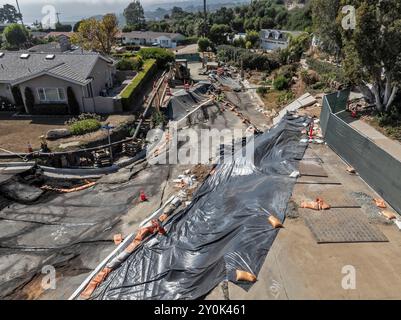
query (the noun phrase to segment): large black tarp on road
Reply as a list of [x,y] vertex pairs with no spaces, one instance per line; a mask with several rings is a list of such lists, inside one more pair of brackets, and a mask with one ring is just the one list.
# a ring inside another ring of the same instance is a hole
[[92,299],[195,299],[203,297],[223,280],[227,279],[247,289],[251,288],[249,283],[236,283],[235,272],[237,268],[257,275],[279,230],[272,228],[267,219],[270,213],[284,221],[286,209],[295,181],[288,175],[298,167],[298,160],[302,158],[307,145],[300,143],[302,127],[306,119],[301,117],[297,118],[287,115],[274,129],[255,138],[255,155],[253,163],[236,154],[232,162],[219,164],[215,173],[208,178],[195,195],[191,205],[174,216],[165,226],[167,235],[156,235],[137,250],[118,268],[113,271],[92,295]]

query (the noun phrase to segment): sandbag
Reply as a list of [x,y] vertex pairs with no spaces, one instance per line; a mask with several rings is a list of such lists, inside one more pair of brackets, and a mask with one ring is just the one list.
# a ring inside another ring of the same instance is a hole
[[276,216],[270,215],[268,218],[269,223],[276,229],[277,228],[282,228],[284,227],[280,220],[275,217]]
[[395,219],[397,218],[395,214],[392,212],[388,210],[383,210],[382,212],[381,210],[381,215],[383,215],[386,219],[391,220]]
[[255,283],[257,279],[255,275],[251,273],[241,270],[236,270],[236,280],[239,281],[245,281]]
[[374,199],[376,206],[380,208],[387,208],[387,207],[383,199]]

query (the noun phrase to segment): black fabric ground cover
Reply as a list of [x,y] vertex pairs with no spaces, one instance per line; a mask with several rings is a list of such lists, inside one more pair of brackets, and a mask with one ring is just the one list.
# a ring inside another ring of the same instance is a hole
[[232,162],[218,165],[215,174],[210,176],[196,193],[190,206],[180,212],[167,222],[165,236],[157,235],[140,247],[95,290],[91,299],[195,299],[203,297],[223,280],[227,279],[248,290],[252,284],[236,282],[235,271],[239,269],[258,274],[278,231],[271,226],[267,220],[269,213],[284,221],[286,208],[296,180],[289,177],[290,172],[298,168],[298,159],[302,158],[307,145],[300,143],[303,124],[308,119],[287,115],[274,129],[255,138],[255,157],[253,163],[236,156]]

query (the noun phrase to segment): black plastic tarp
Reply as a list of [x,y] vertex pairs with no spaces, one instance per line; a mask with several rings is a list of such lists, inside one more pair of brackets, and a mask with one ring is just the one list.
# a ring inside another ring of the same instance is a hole
[[246,289],[251,287],[250,283],[236,281],[235,273],[237,269],[247,271],[257,275],[276,236],[278,231],[269,224],[267,219],[270,213],[283,221],[285,217],[286,207],[292,192],[295,180],[288,175],[298,167],[298,159],[302,158],[307,145],[300,143],[303,124],[307,119],[288,115],[271,131],[255,137],[255,155],[253,163],[236,154],[233,161],[219,164],[216,168],[216,172],[208,178],[196,193],[190,206],[176,214],[166,225],[167,234],[154,236],[140,247],[118,268],[113,271],[92,295],[92,299],[195,299],[203,297],[222,281],[227,279]]
[[167,106],[167,115],[170,120],[178,120],[182,118],[192,111],[195,106],[209,99],[206,95],[208,91],[212,85],[210,82],[205,81],[197,83],[193,88],[188,91],[182,90],[175,93],[171,98]]

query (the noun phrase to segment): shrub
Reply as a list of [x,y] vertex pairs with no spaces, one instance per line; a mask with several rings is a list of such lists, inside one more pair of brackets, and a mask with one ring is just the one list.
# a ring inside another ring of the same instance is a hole
[[101,126],[101,122],[95,119],[85,119],[87,120],[83,120],[77,121],[71,125],[70,126],[69,128],[72,135],[81,135],[99,130]]
[[317,74],[312,71],[308,72],[307,70],[302,70],[300,74],[301,76],[301,78],[304,83],[309,86],[314,84],[319,81]]
[[311,58],[307,58],[306,61],[310,68],[313,70],[323,78],[325,79],[329,79],[334,80],[340,83],[341,84],[349,84],[349,80],[346,77],[343,71],[343,69],[336,66],[328,62],[318,60]]
[[238,48],[233,46],[226,45],[222,45],[217,48],[217,55],[219,60],[227,62],[234,64],[239,68],[242,60],[244,69],[267,71],[271,71],[278,68],[280,65],[273,55],[271,55],[256,53],[251,52],[242,48]]
[[155,59],[157,62],[158,67],[163,68],[170,62],[172,62],[176,59],[174,53],[166,49],[162,48],[143,48],[139,51],[139,55],[145,60],[151,59]]
[[265,86],[260,86],[262,87],[258,87],[257,92],[259,94],[263,96],[265,96],[267,94],[268,90],[269,89]]
[[124,57],[124,58],[120,60],[117,64],[117,69],[123,71],[127,71],[131,70],[138,71],[142,69],[143,65],[143,59],[140,57],[134,57],[130,58]]
[[280,75],[274,80],[273,85],[275,89],[280,91],[288,89],[290,84],[290,80],[284,76],[282,75]]
[[287,91],[280,94],[280,96],[278,98],[278,102],[283,105],[284,104],[286,104],[291,101],[295,99],[295,96],[293,92],[291,91]]
[[72,118],[65,122],[65,125],[70,126],[75,123],[83,120],[94,119],[100,122],[102,121],[102,117],[101,116],[94,113],[82,113],[76,117]]
[[197,43],[199,38],[196,36],[190,36],[192,37],[187,37],[186,39],[178,41],[177,45],[188,45],[195,44]]

